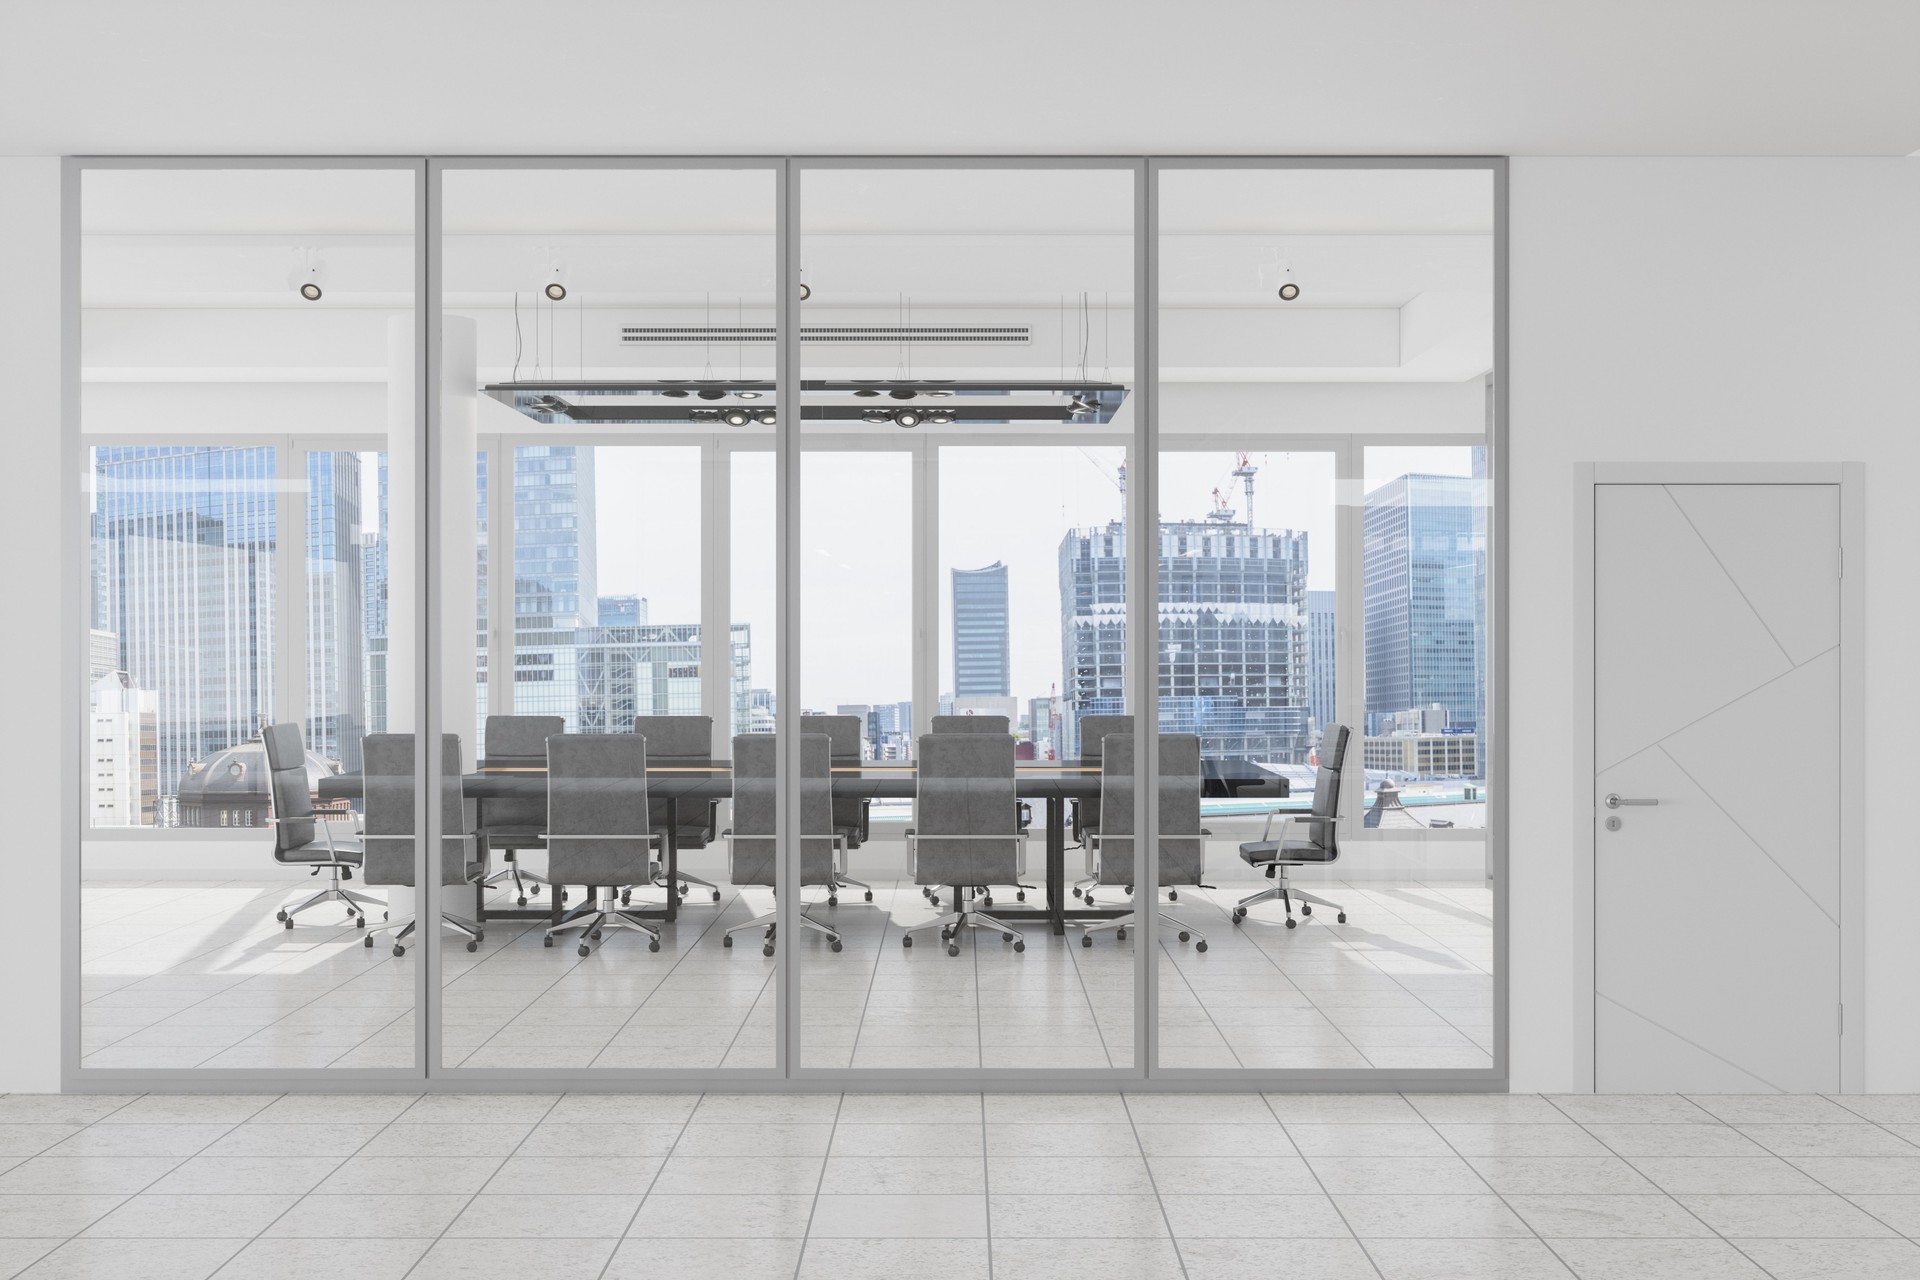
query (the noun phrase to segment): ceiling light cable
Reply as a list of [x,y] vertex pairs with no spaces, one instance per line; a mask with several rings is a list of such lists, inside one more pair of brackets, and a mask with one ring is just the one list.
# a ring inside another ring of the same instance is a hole
[[518,290],[513,292],[513,311],[515,338],[515,353],[513,371],[513,381],[518,381],[518,372],[522,355],[522,334],[518,306]]

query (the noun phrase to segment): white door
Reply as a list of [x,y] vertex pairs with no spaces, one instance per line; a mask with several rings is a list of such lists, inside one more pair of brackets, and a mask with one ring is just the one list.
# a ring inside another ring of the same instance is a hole
[[1830,1092],[1839,1088],[1840,914],[1839,754],[1840,708],[1840,507],[1838,486],[1827,484],[1600,484],[1595,490],[1595,694],[1596,1086],[1601,1092]]

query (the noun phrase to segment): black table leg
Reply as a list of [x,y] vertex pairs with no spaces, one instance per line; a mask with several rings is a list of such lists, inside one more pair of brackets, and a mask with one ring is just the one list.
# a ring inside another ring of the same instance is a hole
[[1064,935],[1065,859],[1065,800],[1058,795],[1047,798],[1046,875],[1047,908],[1054,935]]
[[680,898],[677,880],[677,835],[679,824],[679,800],[677,796],[670,796],[667,802],[667,834],[665,851],[667,879],[667,899],[664,919],[669,922],[676,921]]

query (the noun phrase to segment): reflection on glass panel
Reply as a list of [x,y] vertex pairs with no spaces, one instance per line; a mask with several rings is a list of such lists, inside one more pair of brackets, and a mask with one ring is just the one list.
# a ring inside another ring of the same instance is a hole
[[407,660],[389,670],[385,458],[415,449],[410,414],[394,435],[386,384],[411,385],[410,355],[393,356],[392,334],[411,332],[414,184],[411,171],[89,170],[81,178],[81,377],[89,386],[80,427],[88,449],[89,551],[86,827],[99,837],[82,841],[82,1068],[412,1068],[415,1060],[412,972],[361,946],[365,919],[388,905],[363,879],[357,801],[340,782],[360,769],[363,735],[384,722],[394,682],[413,683]]
[[1418,438],[1482,439],[1493,356],[1493,183],[1487,170],[1255,169],[1167,170],[1161,179],[1161,728],[1197,736],[1202,747],[1205,855],[1201,882],[1163,855],[1159,1059],[1162,1067],[1342,1069],[1490,1067],[1493,925],[1485,846],[1472,829],[1485,827],[1486,584],[1485,449],[1477,444],[1407,445]]
[[[726,948],[724,930],[761,912],[772,886],[736,884],[729,857],[730,738],[751,719],[756,681],[773,679],[771,606],[707,635],[708,594],[727,577],[709,558],[730,540],[727,570],[772,573],[772,543],[754,549],[713,529],[707,469],[730,448],[773,437],[760,412],[727,421],[729,408],[771,409],[774,185],[770,172],[448,170],[443,180],[448,368],[471,369],[472,397],[450,395],[446,439],[480,459],[483,619],[482,748],[462,785],[480,882],[446,887],[444,1065],[457,1067],[709,1069],[774,1065],[772,967],[754,947]],[[467,662],[465,650],[442,656],[450,670]]]
[[811,293],[803,308],[802,693],[830,747],[834,862],[801,888],[805,909],[822,927],[799,936],[802,1066],[1102,1069],[1133,1064],[1134,933],[1109,927],[1083,947],[1084,926],[1120,921],[1127,909],[1134,861],[1119,819],[1100,821],[1107,778],[1097,757],[1113,731],[1126,734],[1126,405],[1132,389],[1131,171],[806,171],[801,180],[801,259]]

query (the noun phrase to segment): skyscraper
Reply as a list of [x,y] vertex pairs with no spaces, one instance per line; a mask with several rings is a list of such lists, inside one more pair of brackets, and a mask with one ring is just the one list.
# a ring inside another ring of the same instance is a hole
[[1378,717],[1436,703],[1445,708],[1451,728],[1477,731],[1483,711],[1479,649],[1484,638],[1484,526],[1477,517],[1479,482],[1470,477],[1409,474],[1390,481],[1365,495],[1364,519],[1365,704],[1370,729]]
[[976,570],[952,569],[953,646],[955,682],[953,689],[954,697],[986,696],[1005,697],[1011,694],[1008,582],[1008,568],[999,562]]
[[[1200,735],[1205,757],[1291,762],[1301,759],[1308,745],[1306,574],[1309,539],[1304,532],[1252,529],[1242,521],[1163,521],[1159,528],[1159,674],[1160,730]],[[1115,520],[1103,528],[1069,530],[1059,548],[1065,701],[1072,718],[1122,713],[1124,706],[1126,602],[1124,525]],[[1066,750],[1078,752],[1078,729],[1068,729]]]
[[1337,718],[1336,699],[1337,635],[1336,592],[1310,590],[1305,593],[1308,622],[1308,673],[1309,707],[1315,733],[1319,732]]

